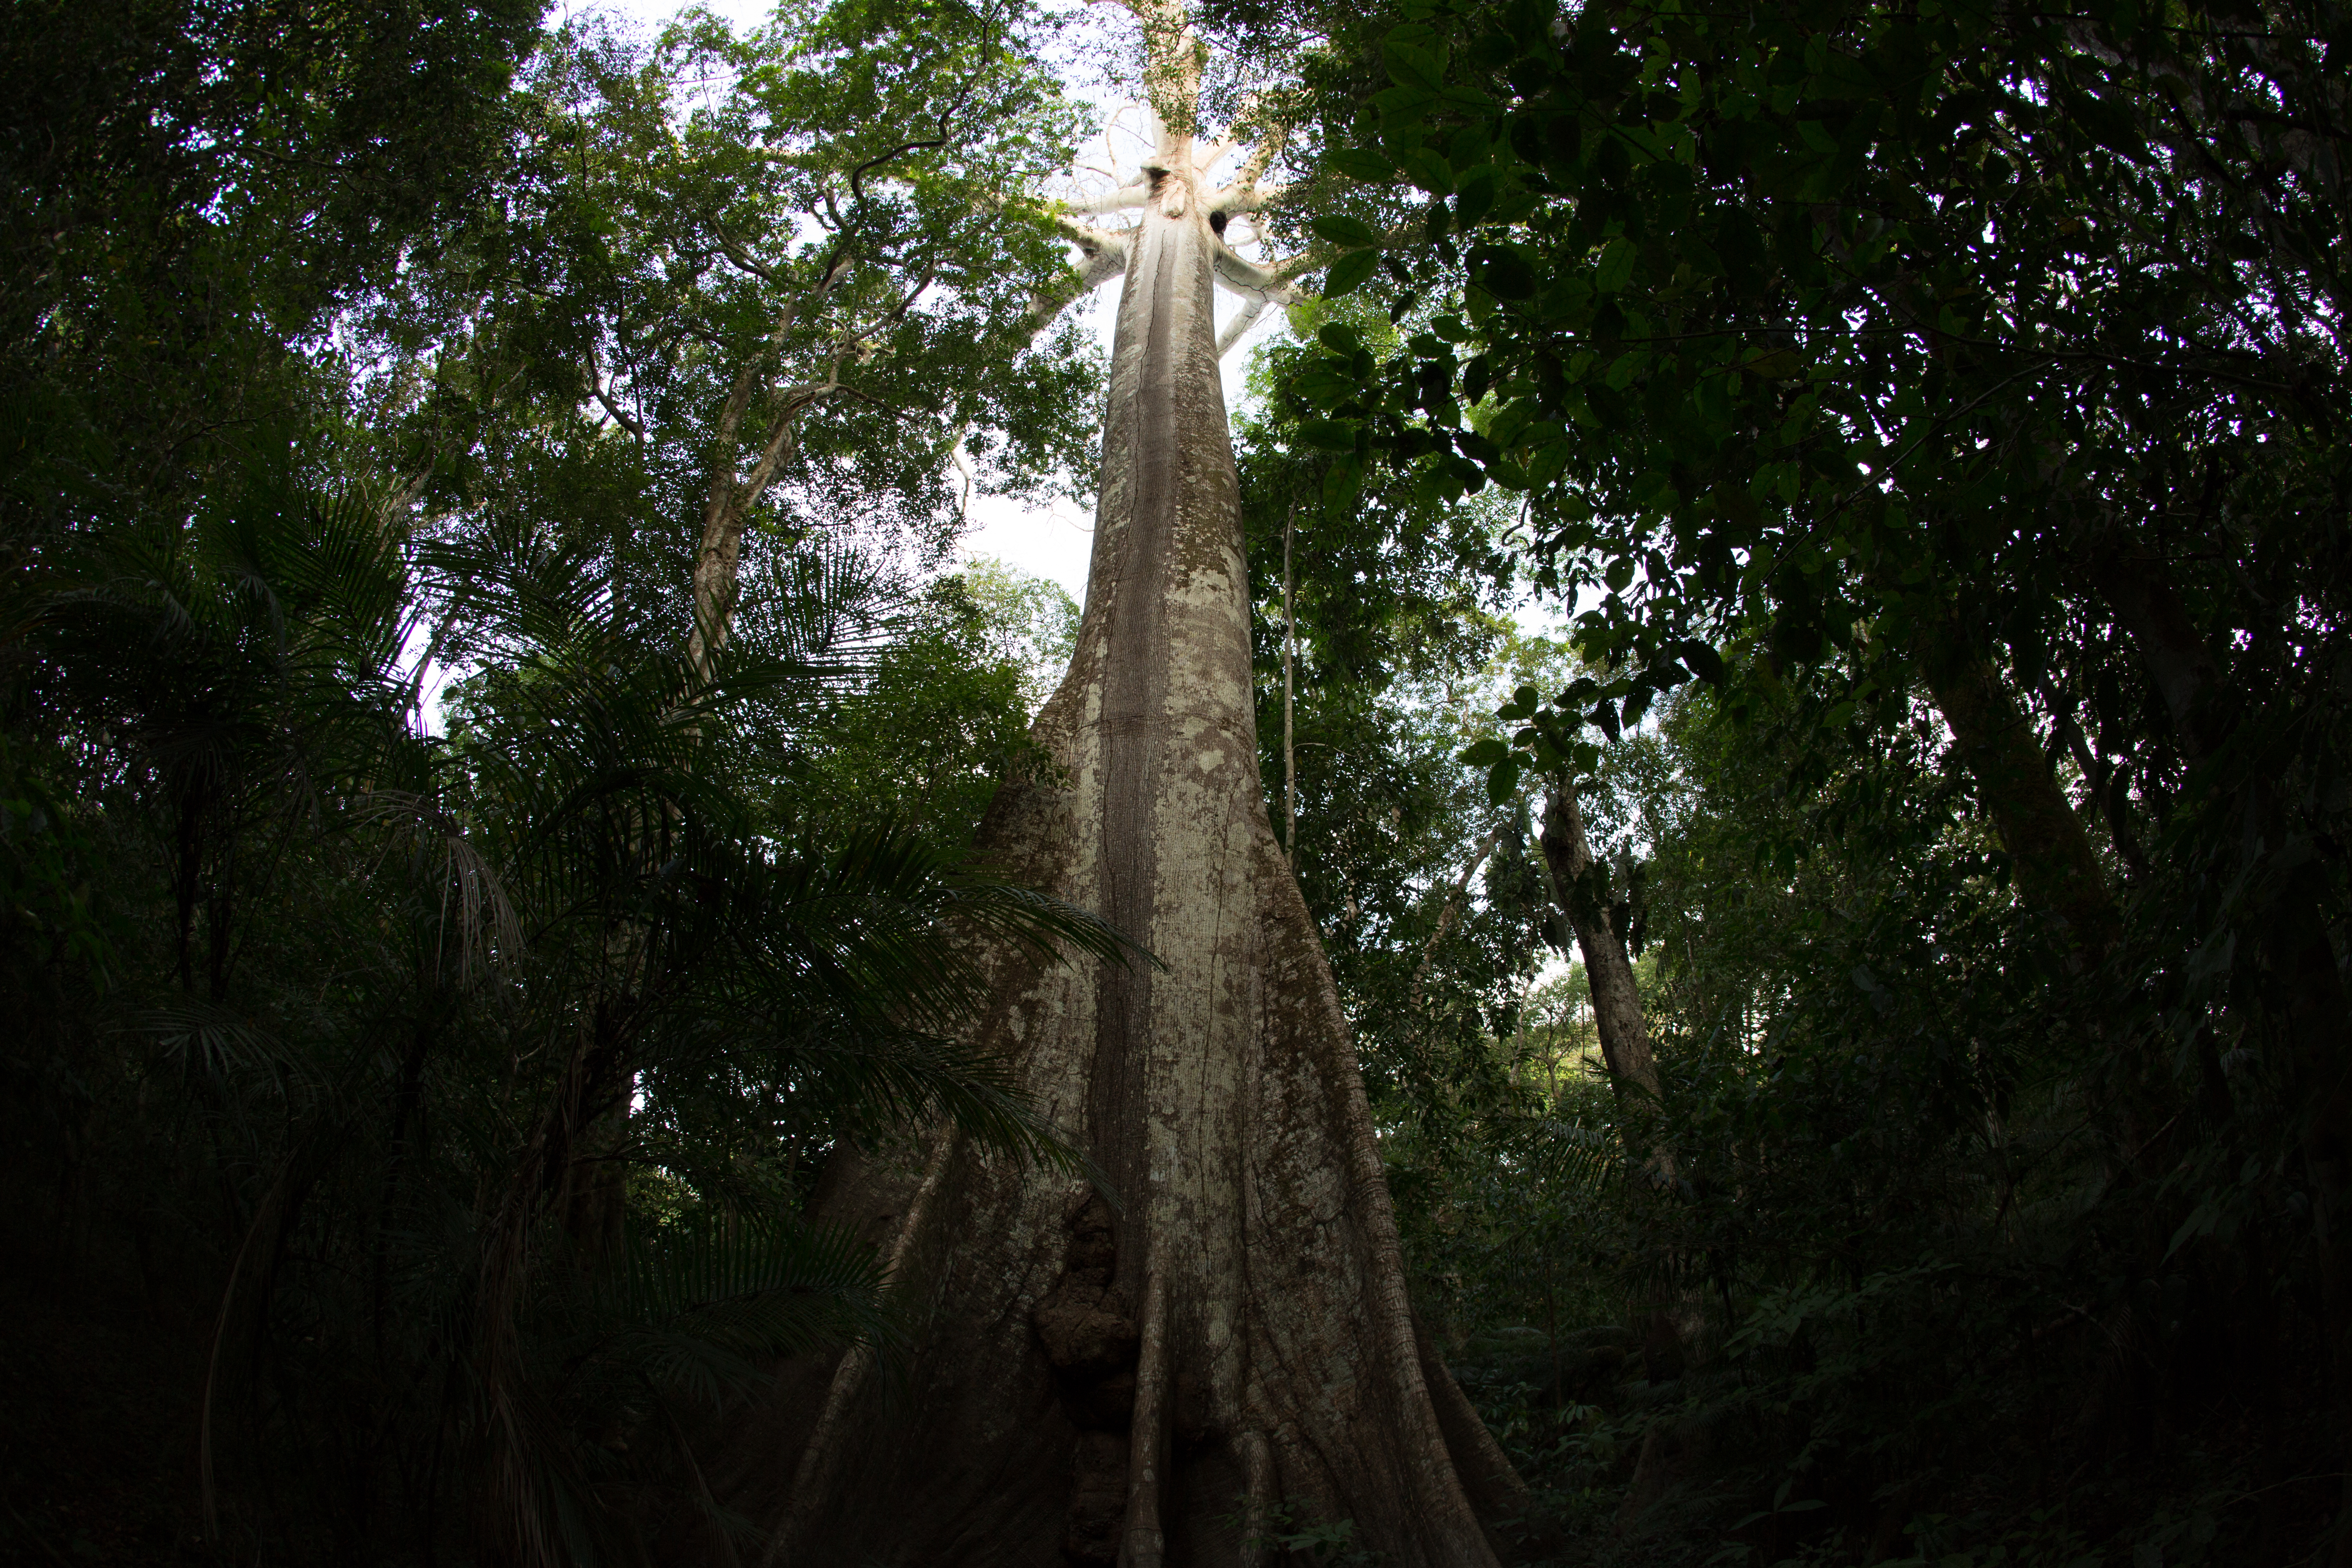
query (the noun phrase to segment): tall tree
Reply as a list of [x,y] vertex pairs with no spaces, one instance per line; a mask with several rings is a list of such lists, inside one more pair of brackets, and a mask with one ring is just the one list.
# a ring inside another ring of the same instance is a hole
[[852,0],[789,8],[748,36],[691,15],[642,45],[585,22],[551,37],[518,112],[527,125],[508,179],[452,241],[421,257],[360,327],[387,369],[370,379],[396,464],[428,515],[457,527],[508,510],[567,514],[608,534],[606,568],[625,614],[677,626],[706,680],[761,558],[812,534],[877,528],[935,553],[953,521],[950,453],[966,452],[980,481],[1018,489],[1083,458],[1097,367],[1073,338],[1039,332],[1034,303],[1064,273],[1062,235],[1031,188],[1067,162],[1076,110],[1034,52],[1019,47],[1003,5],[948,0]]
[[1415,1326],[1365,1094],[1319,941],[1265,813],[1254,717],[1250,605],[1212,302],[1219,280],[1263,304],[1308,263],[1261,267],[1226,240],[1269,194],[1260,184],[1285,140],[1268,127],[1222,187],[1207,176],[1227,150],[1202,135],[1203,48],[1179,5],[1138,3],[1152,134],[1141,172],[1097,208],[1133,213],[1131,227],[1074,231],[1097,281],[1115,257],[1123,275],[1089,592],[1072,668],[1035,728],[1062,776],[1003,788],[981,844],[1013,876],[1097,910],[1157,954],[1158,966],[1060,975],[1009,949],[991,954],[994,1005],[983,1039],[1015,1061],[1020,1081],[1099,1168],[1098,1184],[1007,1168],[951,1131],[843,1163],[817,1206],[823,1216],[876,1228],[928,1314],[900,1414],[868,1356],[786,1377],[767,1417],[731,1443],[726,1488],[738,1507],[777,1521],[767,1562],[1075,1560],[1143,1567],[1256,1558],[1282,1516],[1349,1522],[1356,1541],[1400,1564],[1485,1564],[1496,1556],[1481,1520],[1522,1511],[1516,1479]]

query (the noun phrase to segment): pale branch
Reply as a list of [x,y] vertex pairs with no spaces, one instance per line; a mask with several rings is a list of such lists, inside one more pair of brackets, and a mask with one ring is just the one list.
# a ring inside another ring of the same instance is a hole
[[1249,261],[1220,240],[1212,263],[1215,281],[1234,294],[1262,303],[1289,304],[1305,297],[1278,267],[1271,268]]
[[1499,844],[1505,827],[1499,823],[1475,846],[1440,908],[1436,927],[1424,945],[1411,984],[1409,1010],[1417,1015],[1423,1006],[1424,983],[1438,948],[1456,922],[1470,880]]
[[593,376],[592,369],[591,388],[595,400],[613,416],[615,421],[634,437],[641,442],[646,437],[644,424],[623,408]]
[[1038,291],[1031,307],[1032,345],[1045,334],[1070,304],[1124,273],[1128,255],[1126,240],[1116,233],[1065,224],[1065,228],[1080,252],[1078,263],[1050,289]]
[[1244,184],[1237,179],[1217,191],[1208,203],[1208,210],[1213,214],[1229,215],[1262,212],[1280,204],[1289,194],[1291,187],[1286,184],[1263,186],[1254,182]]
[[1150,198],[1147,176],[1139,174],[1113,191],[1091,197],[1084,197],[1061,204],[1064,213],[1076,215],[1096,215],[1137,209],[1146,205]]
[[1144,73],[1148,106],[1154,119],[1155,162],[1166,157],[1172,142],[1188,142],[1197,112],[1204,51],[1182,0],[1091,0],[1119,5],[1137,19],[1144,35],[1146,59]]
[[1289,258],[1255,268],[1273,284],[1286,288],[1299,276],[1328,267],[1344,251],[1363,248],[1386,249],[1422,244],[1422,234],[1416,229],[1401,226],[1383,232],[1371,247],[1335,247],[1321,243],[1312,244]]
[[1263,314],[1269,302],[1264,296],[1247,298],[1242,308],[1216,338],[1215,353],[1221,358],[1232,350]]
[[1116,247],[1123,258],[1125,252],[1125,237],[1120,230],[1100,228],[1081,223],[1067,215],[1056,214],[1052,221],[1064,236],[1086,253],[1103,248]]
[[960,433],[950,455],[950,466],[959,478],[960,487],[958,511],[960,518],[968,518],[970,501],[976,490],[979,476],[970,455],[967,441],[970,426],[968,423]]

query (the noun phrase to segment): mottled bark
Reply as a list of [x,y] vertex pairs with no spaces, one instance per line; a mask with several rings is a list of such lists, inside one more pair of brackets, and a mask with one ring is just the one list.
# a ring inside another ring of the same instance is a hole
[[1617,931],[1612,909],[1594,890],[1594,862],[1572,786],[1565,777],[1555,780],[1543,816],[1540,841],[1553,900],[1568,920],[1583,957],[1600,1042],[1612,1079],[1621,1090],[1631,1087],[1655,1100],[1660,1082],[1648,1038],[1624,932]]
[[[1056,966],[1011,950],[987,952],[995,996],[982,1037],[1013,1060],[1024,1089],[1108,1177],[1116,1215],[1083,1182],[991,1156],[948,1134],[910,1155],[847,1157],[828,1173],[818,1217],[857,1225],[887,1247],[919,1321],[903,1379],[879,1375],[869,1355],[787,1368],[773,1399],[719,1444],[715,1495],[774,1531],[766,1563],[1225,1565],[1251,1560],[1246,1524],[1283,1500],[1299,1520],[1346,1519],[1384,1564],[1486,1567],[1497,1560],[1480,1520],[1522,1510],[1518,1481],[1415,1331],[1390,1200],[1353,1048],[1318,936],[1267,817],[1255,729],[1247,582],[1211,310],[1214,237],[1182,121],[1160,94],[1163,131],[1139,226],[1129,232],[1088,595],[1073,667],[1034,728],[1065,778],[1006,785],[982,828],[982,850],[1007,873],[1100,912],[1155,952],[1165,967]],[[1181,31],[1153,40],[1162,58],[1190,51]]]
[[2117,934],[2117,916],[2113,896],[2078,816],[2063,792],[2025,713],[1998,671],[1973,647],[1955,616],[1927,626],[1921,637],[1919,664],[1933,697],[1971,772],[2014,870],[2018,889],[2028,905],[2060,920],[2068,942],[2094,962],[2110,951]]

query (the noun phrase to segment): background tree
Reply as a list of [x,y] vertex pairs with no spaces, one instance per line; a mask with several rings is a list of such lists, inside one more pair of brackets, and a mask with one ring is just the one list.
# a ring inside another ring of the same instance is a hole
[[[1846,9],[1701,16],[1642,8],[1426,8],[1332,23],[1326,162],[1395,194],[1365,206],[1359,243],[1391,247],[1369,279],[1429,324],[1385,374],[1336,352],[1294,382],[1343,444],[1413,465],[1438,493],[1494,483],[1527,493],[1537,571],[1591,599],[1580,642],[1607,669],[1504,712],[1521,731],[1492,753],[1499,788],[1523,769],[1597,765],[1584,730],[1612,739],[1691,675],[1725,682],[1725,713],[1774,737],[1795,799],[1844,798],[1806,822],[1853,840],[1907,788],[1899,753],[1864,767],[1858,750],[1918,725],[1968,773],[1958,813],[1991,825],[2021,930],[2042,944],[2042,1061],[2089,1105],[2097,1200],[2077,1237],[2147,1283],[2138,1345],[2280,1333],[2239,1252],[2200,1262],[2191,1242],[2226,1224],[2285,1292],[2317,1358],[2342,1364],[2332,1228],[2251,1243],[2255,1208],[2326,1213],[2336,1199],[2339,990],[2342,879],[2332,775],[2344,347],[2333,313],[2343,219],[2326,18],[2177,10],[2084,17]],[[2100,1399],[2186,1412],[2212,1387],[2174,1379],[2152,1347]],[[2284,1185],[2253,1201],[2219,1172],[2258,1146]],[[2165,1316],[2166,1289],[2211,1305]],[[1895,906],[1890,887],[1839,921]],[[2284,1414],[2341,1408],[2340,1389]],[[2284,1132],[2248,1142],[2250,1114]],[[1937,1037],[1999,1037],[1953,1023]]]

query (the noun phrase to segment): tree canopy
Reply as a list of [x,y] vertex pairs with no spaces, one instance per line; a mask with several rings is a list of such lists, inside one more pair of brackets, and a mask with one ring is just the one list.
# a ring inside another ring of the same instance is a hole
[[[1260,794],[1350,1031],[1423,1357],[1450,1370],[1525,1488],[1481,1521],[1496,1558],[1535,1563],[2352,1563],[2352,1080],[2345,717],[2352,396],[2344,327],[2352,33],[2333,5],[1924,4],[1222,0],[1149,47],[1191,69],[1218,279],[1283,325],[1255,348],[1232,426]],[[1154,174],[1068,184],[1108,90],[1166,106],[1162,83],[1068,17],[983,0],[788,3],[748,31],[696,10],[650,32],[538,9],[24,5],[1,39],[0,348],[9,461],[0,479],[0,916],[16,1359],[5,1542],[27,1560],[766,1561],[736,1437],[808,1361],[917,1367],[929,1284],[879,1234],[823,1220],[850,1156],[916,1168],[943,1125],[986,1166],[1083,1188],[1073,1260],[1133,1195],[995,1047],[1000,949],[1084,976],[1160,973],[1135,931],[983,854],[992,808],[1076,791],[1036,722],[1080,644],[1080,607],[1053,585],[954,550],[970,493],[1086,494],[1103,454],[1104,358],[1061,307],[1129,267]],[[1250,1483],[1193,1510],[1265,1563],[1370,1563],[1374,1521]],[[1110,1398],[1124,1363],[1052,1363],[1066,1401]],[[1112,1461],[1074,1437],[1074,1522]],[[1171,1464],[1217,1444],[1180,1408]]]

